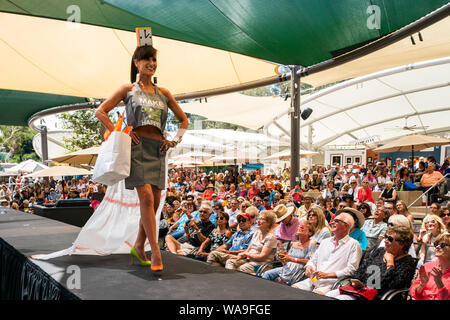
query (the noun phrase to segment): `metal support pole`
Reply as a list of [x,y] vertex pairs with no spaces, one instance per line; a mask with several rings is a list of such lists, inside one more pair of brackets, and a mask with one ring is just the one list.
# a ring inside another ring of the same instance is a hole
[[299,156],[300,140],[300,77],[298,71],[300,70],[300,66],[294,66],[291,70],[291,110],[290,114],[291,120],[291,160],[290,181],[290,185],[291,189],[295,187],[296,184],[300,182],[300,158]]
[[45,126],[41,126],[40,129],[41,141],[41,145],[42,161],[45,165],[48,160],[48,148],[47,131],[47,127]]
[[[309,125],[308,128],[308,150],[312,150],[312,140],[313,130],[312,125]],[[312,168],[312,156],[308,156],[308,167],[311,168]]]

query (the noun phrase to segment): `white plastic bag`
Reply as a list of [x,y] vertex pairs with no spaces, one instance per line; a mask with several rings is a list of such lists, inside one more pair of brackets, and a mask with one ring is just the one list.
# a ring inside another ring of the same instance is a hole
[[130,136],[120,131],[113,131],[110,135],[107,141],[102,143],[93,173],[93,180],[106,185],[111,186],[126,178],[130,175],[131,149],[131,140]]

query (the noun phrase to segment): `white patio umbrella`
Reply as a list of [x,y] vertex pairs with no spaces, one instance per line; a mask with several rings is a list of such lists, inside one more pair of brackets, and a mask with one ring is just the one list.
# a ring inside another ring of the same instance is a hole
[[192,151],[194,152],[189,152],[181,154],[171,157],[172,160],[179,160],[184,161],[182,160],[189,161],[204,161],[210,158],[214,157],[215,156],[209,153],[201,152]]
[[7,169],[5,169],[5,172],[10,173],[17,173],[24,172],[28,173],[37,171],[48,168],[49,167],[41,163],[35,161],[35,160],[30,159],[20,163],[17,165]]
[[55,176],[58,177],[67,176],[88,175],[92,175],[92,172],[88,170],[80,168],[69,166],[61,165],[63,166],[56,166],[45,169],[26,175],[25,177],[32,177],[30,178]]
[[73,166],[79,166],[83,164],[93,166],[95,163],[101,146],[95,146],[89,148],[69,153],[61,156],[55,157],[50,160],[60,163],[66,163]]
[[[271,155],[263,159],[266,160],[283,160],[290,159],[291,157],[291,150],[289,149],[282,151]],[[319,152],[307,150],[300,150],[300,154],[299,152],[300,157],[312,156],[320,154],[319,153]]]

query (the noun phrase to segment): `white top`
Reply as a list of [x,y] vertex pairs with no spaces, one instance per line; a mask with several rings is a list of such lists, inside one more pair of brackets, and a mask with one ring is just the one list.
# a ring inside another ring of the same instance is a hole
[[313,240],[317,242],[319,244],[325,239],[331,237],[332,235],[330,231],[327,227],[324,227],[323,229],[318,232],[314,234],[311,238],[311,240]]
[[229,216],[229,225],[231,225],[235,223],[237,223],[237,215],[240,214],[240,210],[238,209],[237,208],[234,212],[230,211],[233,209],[224,208],[226,209],[224,210]]
[[[335,237],[326,238],[321,242],[319,247],[314,254],[305,267],[310,266],[315,270],[328,273],[335,272],[338,278],[349,277],[357,270],[362,256],[362,251],[358,241],[346,235],[343,239],[339,240],[337,248],[335,245]],[[320,283],[316,286],[328,285],[335,282],[338,279],[319,279]]]

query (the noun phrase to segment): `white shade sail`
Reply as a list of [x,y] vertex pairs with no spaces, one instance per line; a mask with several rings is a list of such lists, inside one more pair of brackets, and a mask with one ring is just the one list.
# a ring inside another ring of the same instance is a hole
[[[0,61],[0,89],[20,90],[81,97],[108,98],[117,88],[130,81],[130,68],[131,58],[137,44],[136,34],[132,32],[84,24],[74,24],[64,21],[0,12],[0,51],[2,55]],[[153,44],[158,50],[158,69],[156,73],[159,85],[169,89],[173,95],[234,85],[276,75],[276,64],[242,55],[185,42],[153,36]],[[29,36],[33,30],[39,30],[39,36]]]

